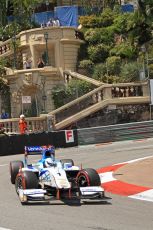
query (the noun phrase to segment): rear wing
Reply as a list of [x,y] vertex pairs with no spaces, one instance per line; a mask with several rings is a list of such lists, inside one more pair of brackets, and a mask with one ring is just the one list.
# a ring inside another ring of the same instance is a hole
[[43,146],[25,146],[24,159],[24,163],[26,167],[27,165],[28,155],[42,155],[44,151],[49,151],[54,154],[55,154],[55,147],[51,145],[47,145]]
[[51,145],[46,145],[44,146],[25,146],[25,156],[30,155],[41,155],[42,153],[42,151],[47,150],[51,151],[51,152],[55,153],[55,147]]

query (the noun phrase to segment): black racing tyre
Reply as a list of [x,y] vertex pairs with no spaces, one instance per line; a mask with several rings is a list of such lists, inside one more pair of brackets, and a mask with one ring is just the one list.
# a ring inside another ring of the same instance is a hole
[[71,159],[64,159],[60,160],[63,166],[64,166],[65,163],[70,163],[73,167],[74,165],[74,161]]
[[76,181],[79,187],[94,186],[99,186],[101,185],[100,178],[96,170],[91,168],[86,168],[88,169],[84,169],[80,170],[76,178]]
[[15,180],[15,187],[17,194],[18,192],[18,190],[21,189],[38,189],[39,187],[39,182],[37,176],[34,172],[30,171],[23,171],[25,172],[18,173]]
[[15,184],[15,180],[17,175],[19,171],[19,168],[23,168],[24,166],[23,162],[21,161],[11,161],[10,164],[10,175],[11,183],[14,184]]

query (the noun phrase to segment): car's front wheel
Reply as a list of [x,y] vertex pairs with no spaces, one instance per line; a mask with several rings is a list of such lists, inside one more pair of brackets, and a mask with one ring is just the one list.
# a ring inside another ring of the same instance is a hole
[[39,188],[39,184],[38,179],[35,173],[30,171],[23,171],[25,172],[18,173],[16,177],[15,184],[15,188],[18,195],[19,193],[19,189],[37,189]]
[[21,161],[11,161],[10,164],[10,175],[11,183],[14,184],[15,184],[15,180],[20,168],[23,168],[24,166],[23,162]]
[[96,170],[91,168],[86,168],[88,169],[84,169],[80,170],[76,178],[77,184],[80,187],[95,186],[100,186],[101,182],[100,183],[100,178]]

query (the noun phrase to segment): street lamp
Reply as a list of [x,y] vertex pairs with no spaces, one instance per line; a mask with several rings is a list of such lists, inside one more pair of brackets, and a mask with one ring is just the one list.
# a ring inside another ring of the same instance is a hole
[[13,61],[13,66],[15,70],[16,68],[16,37],[14,34],[12,37],[13,51],[14,58]]
[[45,76],[41,76],[41,83],[43,91],[42,95],[43,107],[43,111],[46,112],[46,103],[47,97],[45,93],[45,86],[46,80]]
[[145,45],[142,45],[141,47],[141,51],[143,54],[143,79],[145,79],[145,61],[146,49]]
[[45,60],[46,58],[45,63],[47,67],[49,64],[48,50],[48,32],[46,32],[44,33],[44,37],[46,44],[46,52],[45,50],[46,55],[44,56],[46,56]]

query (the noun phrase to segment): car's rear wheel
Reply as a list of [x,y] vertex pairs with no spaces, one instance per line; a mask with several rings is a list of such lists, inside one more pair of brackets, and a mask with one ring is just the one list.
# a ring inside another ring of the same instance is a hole
[[18,174],[17,174],[15,182],[15,186],[17,194],[19,193],[19,189],[37,189],[39,188],[39,184],[38,179],[35,173],[30,171],[25,171],[23,172],[22,172]]
[[15,180],[20,168],[23,168],[24,166],[23,162],[21,161],[11,161],[10,164],[10,175],[11,183],[14,184],[15,184]]
[[86,168],[88,169],[84,169],[80,170],[76,178],[77,185],[80,187],[95,186],[100,186],[101,182],[100,183],[100,178],[96,170],[91,168]]

